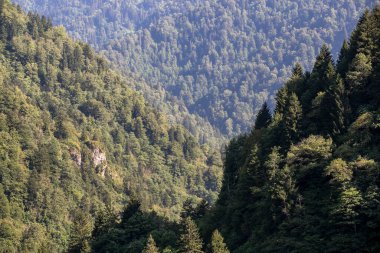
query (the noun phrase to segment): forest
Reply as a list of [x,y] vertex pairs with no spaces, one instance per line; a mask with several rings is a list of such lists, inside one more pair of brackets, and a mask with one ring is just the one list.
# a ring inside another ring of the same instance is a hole
[[[0,253],[26,252],[119,253],[267,253],[271,252],[348,253],[380,253],[380,4],[362,12],[348,39],[340,45],[322,44],[309,68],[303,61],[285,66],[291,70],[289,77],[280,85],[272,101],[269,95],[256,101],[260,105],[257,115],[246,122],[249,131],[241,133],[233,126],[232,131],[236,136],[229,141],[221,155],[215,143],[202,142],[195,133],[210,130],[201,126],[195,132],[173,120],[174,115],[151,104],[140,87],[150,86],[145,80],[123,73],[88,44],[72,39],[62,26],[53,26],[52,19],[31,12],[27,14],[8,0],[0,0]],[[183,10],[193,11],[205,4],[195,0],[184,3]],[[365,2],[336,1],[338,5],[353,10]],[[161,17],[140,12],[135,15],[147,15],[145,20],[156,21]],[[181,4],[168,6],[158,5],[164,16],[166,8],[178,8]],[[142,1],[134,4],[148,4],[143,9],[158,8],[155,4]],[[99,1],[87,0],[82,2],[96,8]],[[211,6],[226,2],[204,1]],[[249,108],[256,108],[252,100]],[[235,4],[248,3],[236,0]]]
[[106,60],[95,53],[91,47],[81,42],[74,42],[61,27],[53,27],[50,19],[33,14],[25,14],[7,1],[0,1],[0,252],[63,252],[78,244],[78,240],[89,238],[95,225],[95,218],[101,213],[119,213],[133,198],[140,201],[142,210],[154,212],[171,220],[178,220],[183,204],[186,200],[197,203],[203,200],[213,204],[221,187],[222,174],[220,154],[206,145],[200,146],[195,138],[182,126],[169,123],[165,115],[147,105],[142,95],[133,90],[131,81],[109,68]]
[[[336,62],[328,46],[322,46],[311,71],[305,71],[299,63],[294,66],[291,76],[277,93],[275,109],[272,113],[264,102],[251,132],[234,138],[228,145],[225,152],[223,185],[216,204],[212,208],[202,205],[184,204],[180,224],[172,224],[160,220],[152,214],[141,212],[136,203],[126,208],[119,221],[113,220],[103,227],[103,232],[93,237],[92,251],[97,252],[141,252],[183,252],[190,253],[201,252],[220,253],[235,252],[239,253],[254,252],[380,252],[380,246],[380,98],[380,4],[372,10],[364,12],[348,41],[344,42]],[[138,247],[139,239],[133,235],[137,233],[145,233],[146,243]]]
[[152,105],[170,115],[189,130],[202,143],[207,142],[220,143],[220,136],[231,137],[249,131],[260,107],[264,101],[268,101],[270,108],[274,108],[274,99],[276,92],[281,85],[291,75],[292,67],[297,60],[306,70],[311,68],[321,46],[325,43],[333,48],[333,55],[336,56],[343,40],[349,35],[365,8],[374,5],[375,0],[297,0],[293,1],[273,0],[254,1],[242,0],[146,0],[142,1],[120,0],[95,0],[77,1],[55,0],[14,0],[26,10],[32,10],[50,16],[56,24],[63,24],[74,37],[90,43],[125,74],[137,76],[145,81],[143,86],[137,86]]

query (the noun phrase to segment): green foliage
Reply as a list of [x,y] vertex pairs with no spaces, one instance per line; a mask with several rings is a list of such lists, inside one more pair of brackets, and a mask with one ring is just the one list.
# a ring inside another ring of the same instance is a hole
[[[110,69],[106,60],[97,55],[89,46],[72,40],[61,27],[53,27],[49,19],[31,13],[26,15],[18,8],[5,1],[0,17],[0,215],[1,225],[0,248],[6,252],[91,252],[99,248],[94,239],[110,232],[112,226],[118,223],[118,216],[133,195],[141,201],[141,209],[147,212],[155,212],[172,220],[179,220],[182,204],[186,199],[191,198],[199,202],[204,199],[211,204],[215,201],[221,185],[222,176],[220,156],[207,145],[200,146],[194,137],[184,127],[176,125],[172,120],[146,104],[142,95],[131,89],[137,84]],[[141,252],[150,228],[130,244],[130,252]],[[146,217],[131,222],[133,227]],[[172,234],[168,230],[167,237],[172,239]],[[169,245],[166,241],[159,244]]]
[[379,60],[379,45],[373,42],[378,40],[379,6],[371,12],[365,12],[349,42],[344,43],[337,66],[334,65],[330,51],[327,46],[323,46],[311,73],[304,73],[300,67],[296,66],[291,77],[279,91],[276,99],[277,103],[272,123],[265,128],[253,129],[251,133],[234,139],[226,150],[224,183],[217,204],[203,220],[202,228],[209,234],[210,228],[222,231],[230,249],[234,252],[377,252],[380,246],[379,241],[380,221],[378,213],[380,207],[379,196],[380,176],[379,121],[378,100],[379,94],[377,74],[373,70]]
[[197,226],[193,220],[189,217],[183,220],[182,225],[182,232],[180,237],[181,251],[181,252],[188,253],[202,253],[203,243],[201,238],[200,237]]
[[149,235],[146,246],[145,247],[143,251],[141,252],[144,253],[159,253],[159,248],[157,247],[155,242],[152,236],[153,235]]
[[264,103],[262,107],[258,113],[256,118],[255,125],[255,129],[259,129],[268,127],[271,122],[272,117],[269,109],[267,103]]
[[211,240],[211,245],[212,253],[228,253],[230,252],[226,246],[226,245],[222,236],[218,230],[215,230],[212,235]]
[[14,0],[26,9],[36,11],[54,18],[55,23],[64,25],[76,37],[89,42],[102,52],[125,73],[144,78],[148,82],[137,86],[150,103],[172,115],[174,119],[182,123],[201,140],[205,138],[215,141],[218,131],[225,135],[232,136],[249,131],[254,118],[264,101],[268,101],[272,104],[271,98],[276,92],[282,81],[292,75],[291,65],[298,60],[305,68],[310,69],[321,45],[325,43],[335,48],[351,32],[364,9],[374,5],[374,0],[307,1],[303,0],[283,1],[279,5],[268,1],[216,1],[212,0],[196,1],[143,0],[139,1],[103,0],[95,4],[91,1],[69,2],[62,0]]

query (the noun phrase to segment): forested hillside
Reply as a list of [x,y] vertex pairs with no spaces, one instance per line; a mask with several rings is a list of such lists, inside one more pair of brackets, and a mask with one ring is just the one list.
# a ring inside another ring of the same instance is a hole
[[[254,117],[262,103],[269,99],[270,106],[278,88],[291,74],[291,66],[298,60],[304,68],[310,69],[323,42],[335,49],[340,47],[344,38],[348,36],[364,9],[373,5],[376,0],[339,0],[335,1],[319,0],[306,1],[302,0],[291,1],[275,0],[254,1],[240,0],[203,1],[195,0],[178,1],[174,0],[115,1],[107,0],[76,1],[56,0],[14,0],[25,8],[53,17],[53,21],[66,27],[72,35],[91,43],[123,71],[145,79],[148,86],[140,87],[149,102],[173,115],[197,136],[197,125],[210,123],[224,134],[230,136],[245,132],[251,128]],[[201,139],[209,139],[216,135],[212,129],[203,129]],[[186,112],[202,116],[202,120]],[[165,105],[164,101],[172,101]]]
[[380,56],[380,5],[373,10],[364,13],[348,42],[344,44],[335,64],[330,49],[322,45],[311,72],[305,71],[298,63],[294,67],[291,77],[277,93],[275,111],[271,112],[266,104],[262,106],[251,133],[239,136],[231,141],[226,150],[224,161],[225,172],[222,189],[216,204],[211,210],[203,203],[197,205],[187,201],[181,214],[181,224],[171,223],[161,219],[153,213],[145,213],[139,210],[139,204],[135,202],[128,206],[122,214],[120,220],[105,218],[93,235],[91,247],[94,252],[142,252],[146,253],[169,252],[203,252],[218,253],[239,252],[244,253],[259,252],[299,252],[322,253],[345,252],[349,253],[370,252],[376,253],[380,250]]
[[380,252],[380,246],[380,5],[371,12],[367,11],[361,18],[348,43],[344,44],[336,64],[327,45],[322,47],[311,72],[304,72],[298,64],[294,67],[292,76],[278,92],[273,117],[266,106],[262,107],[252,133],[233,139],[227,149],[224,165],[225,169],[223,185],[216,207],[203,225],[206,234],[210,234],[217,227],[225,237],[227,244],[233,252]]
[[132,90],[133,83],[110,69],[106,60],[94,53],[93,49],[86,44],[73,41],[66,33],[63,27],[52,27],[51,20],[34,14],[25,15],[8,1],[0,1],[0,252],[61,252],[87,246],[97,218],[105,213],[111,215],[119,213],[125,205],[138,198],[144,211],[154,211],[170,220],[178,220],[183,202],[188,199],[194,203],[204,199],[211,203],[216,200],[221,184],[222,175],[220,155],[206,145],[202,146],[181,126],[169,124],[166,116],[147,105],[142,95]]

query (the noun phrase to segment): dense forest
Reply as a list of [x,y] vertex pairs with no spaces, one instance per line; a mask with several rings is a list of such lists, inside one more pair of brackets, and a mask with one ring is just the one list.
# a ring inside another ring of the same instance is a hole
[[380,252],[380,246],[380,58],[380,5],[370,11],[365,11],[349,40],[343,44],[336,63],[328,46],[322,46],[311,72],[305,71],[299,63],[294,66],[291,77],[277,93],[275,109],[272,113],[264,102],[251,132],[234,138],[225,150],[223,185],[217,203],[211,208],[204,204],[184,203],[180,223],[172,223],[151,213],[142,212],[137,201],[125,208],[119,219],[103,218],[99,232],[94,234],[90,246],[94,252],[183,252],[190,253],[201,252],[224,253],[231,252],[326,252]]
[[181,126],[169,124],[166,116],[147,105],[142,95],[132,90],[130,81],[110,69],[106,60],[98,56],[89,45],[71,40],[62,27],[52,27],[51,20],[31,13],[27,15],[7,1],[0,1],[0,252],[63,252],[86,243],[96,223],[96,217],[104,213],[119,213],[126,204],[138,199],[142,210],[154,212],[171,220],[178,220],[184,201],[197,204],[203,199],[210,203],[215,202],[221,187],[222,174],[220,154],[206,145],[200,146],[195,138]]
[[[252,126],[252,122],[262,103],[267,100],[272,109],[275,92],[291,74],[291,66],[298,60],[304,68],[310,69],[323,42],[336,50],[352,30],[360,15],[365,8],[374,4],[376,0],[297,0],[293,1],[273,0],[254,1],[242,0],[181,0],[145,0],[141,1],[121,0],[94,0],[78,1],[56,0],[14,0],[25,8],[52,17],[55,23],[64,25],[72,35],[92,44],[125,73],[133,74],[146,80],[146,84],[138,87],[150,103],[168,114],[173,115],[201,141],[214,141],[219,132],[230,137],[248,131]],[[208,122],[212,124],[216,130],[210,128]],[[203,131],[199,131],[198,125],[202,125]],[[334,49],[333,56],[338,53]]]
[[[246,117],[246,127],[252,125],[249,133],[239,135],[231,140],[220,157],[219,150],[198,143],[199,137],[182,126],[174,123],[173,114],[168,116],[150,105],[135,88],[151,85],[141,80],[123,76],[108,66],[109,62],[87,44],[71,39],[62,26],[54,27],[51,19],[32,13],[26,14],[7,0],[0,0],[0,253],[27,252],[203,253],[298,252],[318,252],[377,253],[380,249],[380,5],[361,13],[358,23],[334,60],[334,49],[327,44],[321,45],[312,67],[293,53],[283,62],[292,72],[276,94],[272,111],[270,94],[246,102],[250,110],[262,102],[253,123],[252,117]],[[147,12],[134,12],[143,28],[150,19],[149,28],[166,28],[160,24],[170,9],[178,10],[176,19],[185,21],[188,16],[203,24],[208,24],[208,16],[234,12],[232,25],[238,27],[240,17],[235,7],[249,1],[209,1],[172,2],[163,1],[127,3],[133,6],[143,6]],[[312,10],[330,13],[320,20],[307,19],[311,27],[331,27],[322,22],[330,22],[339,16],[337,27],[348,18],[354,18],[357,8],[365,6],[365,1],[335,1],[328,8],[319,0],[320,7]],[[293,5],[289,2],[253,1],[254,10],[260,10],[260,4],[285,9]],[[151,37],[162,46],[174,43],[171,33],[163,37]],[[67,2],[76,4],[78,12],[83,4],[99,7],[99,0]],[[199,11],[217,6],[219,11],[202,13],[206,18],[199,18]],[[201,87],[219,89],[211,75],[206,77],[212,82]],[[289,37],[283,43],[289,48],[299,49]],[[234,46],[228,45],[222,51],[235,55]],[[239,134],[238,123],[232,123],[231,134]],[[238,76],[251,73],[228,69],[236,72],[237,84],[241,85]],[[221,40],[224,33],[205,32]],[[240,37],[230,37],[233,43],[246,42]],[[330,37],[339,37],[339,29],[332,29]],[[149,68],[142,70],[137,64],[135,68],[151,76]],[[115,21],[108,15],[97,22]],[[170,89],[180,99],[173,104],[179,107],[183,98]],[[213,107],[216,112],[225,110],[220,99],[220,107]],[[286,12],[281,12],[277,21],[281,23]],[[317,37],[311,37],[313,43],[324,42]],[[172,74],[162,70],[160,65],[156,73]],[[277,86],[264,78],[269,88]],[[221,58],[224,66],[230,66],[226,58]],[[342,7],[338,15],[333,6]],[[304,5],[315,7],[312,0]],[[269,20],[277,30],[276,20]],[[209,71],[220,68],[215,63]],[[167,87],[174,87],[169,77]],[[297,58],[301,63],[290,65]],[[241,17],[252,15],[243,11]],[[262,62],[252,56],[252,62]],[[194,133],[210,130],[201,128]],[[225,23],[216,22],[217,27]],[[157,48],[162,53],[167,51]]]

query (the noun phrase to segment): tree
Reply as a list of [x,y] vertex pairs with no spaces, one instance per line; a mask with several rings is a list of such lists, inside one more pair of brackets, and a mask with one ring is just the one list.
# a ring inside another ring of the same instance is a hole
[[289,142],[293,143],[299,139],[301,132],[300,134],[300,129],[302,117],[302,108],[297,96],[295,93],[292,93],[290,97],[284,113],[284,122],[286,130],[287,137]]
[[347,74],[347,80],[349,85],[349,89],[350,93],[352,93],[356,91],[356,90],[363,89],[368,78],[371,73],[372,69],[372,65],[370,60],[365,54],[361,53],[360,53],[355,56],[355,57],[351,64],[349,71]]
[[286,86],[285,86],[281,88],[280,88],[278,92],[277,91],[276,101],[276,105],[275,114],[283,114],[288,100],[288,90]]
[[330,86],[326,92],[320,107],[321,113],[320,118],[323,123],[324,130],[321,130],[326,134],[330,134],[335,136],[342,132],[345,126],[345,110],[348,106],[345,106],[345,98],[346,94],[344,90],[343,80],[338,76],[337,76],[336,80],[331,83]]
[[230,252],[227,247],[225,243],[224,242],[223,236],[221,234],[218,230],[215,230],[212,235],[211,241],[211,245],[212,253],[228,253]]
[[337,66],[337,72],[344,78],[347,71],[348,71],[349,65],[349,53],[350,47],[347,41],[348,40],[344,40],[343,44],[338,57]]
[[188,217],[183,220],[183,229],[182,233],[180,237],[181,247],[181,252],[186,253],[203,253],[202,249],[203,245],[202,239],[200,237],[198,229],[194,221],[189,217]]
[[291,202],[291,196],[294,194],[295,190],[294,184],[291,177],[291,173],[288,167],[286,166],[282,168],[283,160],[279,152],[279,148],[275,147],[269,155],[264,165],[266,169],[267,175],[266,186],[265,186],[269,199],[271,203],[272,215],[273,220],[278,223],[281,216],[289,216],[292,203]]
[[10,214],[10,209],[9,202],[7,197],[4,193],[3,187],[0,183],[0,219],[2,219],[7,218]]
[[77,252],[83,250],[88,249],[88,241],[91,237],[92,229],[93,227],[91,218],[88,214],[81,210],[77,210],[75,214],[74,220],[72,225],[71,232],[70,243],[69,241],[70,252]]
[[323,45],[317,58],[312,71],[309,82],[310,84],[306,92],[302,95],[301,100],[303,108],[306,112],[310,112],[312,109],[312,102],[316,97],[318,93],[327,89],[329,85],[332,78],[335,78],[336,74],[333,61],[330,50],[327,45]]
[[255,123],[255,129],[260,129],[268,127],[271,122],[271,118],[272,119],[270,111],[266,102],[265,102],[260,110],[257,115]]
[[147,241],[146,245],[143,251],[141,252],[144,253],[159,253],[159,248],[157,247],[155,242],[154,239],[151,234],[150,234]]

